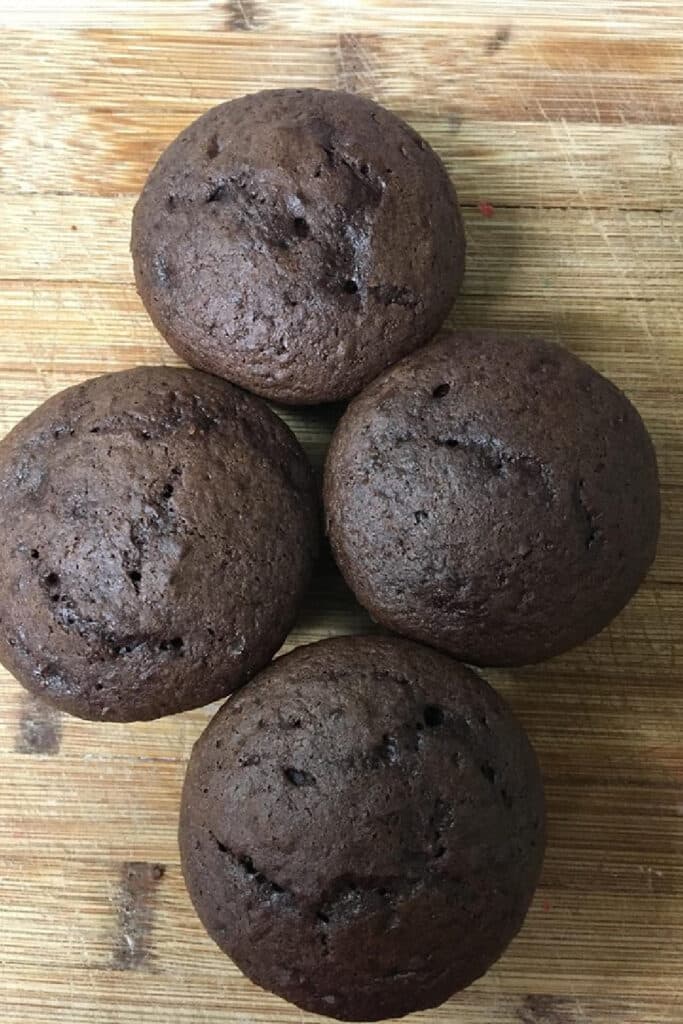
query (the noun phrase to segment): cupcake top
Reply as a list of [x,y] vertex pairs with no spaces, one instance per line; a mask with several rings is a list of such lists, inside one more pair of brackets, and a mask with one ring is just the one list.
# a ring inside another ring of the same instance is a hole
[[440,653],[397,638],[342,637],[299,648],[274,663],[223,706],[194,747],[183,791],[179,836],[184,876],[194,905],[211,936],[253,981],[308,1010],[347,1020],[391,1018],[436,1005],[481,975],[503,950],[520,927],[538,879],[544,843],[543,793],[536,760],[524,731],[495,692],[478,676]]
[[330,539],[338,564],[359,600],[380,623],[400,633],[440,647],[473,664],[510,665],[539,661],[572,647],[602,629],[633,595],[654,557],[659,526],[659,494],[655,452],[637,410],[615,386],[567,350],[546,341],[487,331],[454,332],[401,362],[372,384],[351,404],[336,430],[327,458],[324,496]]
[[224,377],[270,399],[291,404],[339,400],[352,395],[388,365],[426,341],[439,327],[453,302],[464,271],[464,235],[456,197],[442,163],[427,143],[403,121],[369,99],[340,92],[284,89],[248,95],[213,108],[188,127],[167,148],[152,171],[134,210],[132,251],[138,290],[155,324],[174,349],[190,364]]
[[92,379],[56,395],[23,420],[0,444],[0,658],[26,687],[83,718],[121,720],[148,719],[202,705],[229,693],[269,661],[290,628],[309,576],[317,542],[317,508],[312,476],[302,450],[287,427],[262,402],[219,379],[194,370],[148,367]]

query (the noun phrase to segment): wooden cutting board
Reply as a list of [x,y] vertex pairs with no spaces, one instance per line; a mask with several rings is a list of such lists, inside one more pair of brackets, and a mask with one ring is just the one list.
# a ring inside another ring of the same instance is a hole
[[[138,364],[176,361],[150,324],[135,293],[127,248],[132,201],[163,146],[191,119],[218,101],[266,86],[315,85],[367,92],[411,121],[444,156],[464,206],[469,246],[466,286],[451,323],[516,326],[560,340],[613,379],[638,405],[656,441],[663,485],[664,517],[658,560],[637,598],[601,636],[562,657],[531,669],[487,673],[525,721],[539,751],[547,785],[551,834],[542,884],[523,932],[489,975],[444,1007],[415,1019],[444,1024],[679,1024],[683,1019],[683,312],[683,4],[674,0],[460,0],[349,0],[344,1],[210,0],[4,0],[0,7],[0,432],[54,392],[89,376]],[[175,837],[179,791],[189,750],[214,708],[142,725],[100,726],[65,717],[32,700],[7,673],[1,673],[0,703],[0,1020],[5,1024],[240,1024],[305,1021],[308,1016],[253,987],[212,944],[193,915],[180,875]],[[365,628],[368,622],[326,562],[288,645]],[[331,413],[286,414],[319,465],[334,421]]]

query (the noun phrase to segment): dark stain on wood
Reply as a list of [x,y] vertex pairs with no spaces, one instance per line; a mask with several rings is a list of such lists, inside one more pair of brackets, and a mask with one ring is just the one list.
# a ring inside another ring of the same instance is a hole
[[62,730],[62,715],[58,710],[39,698],[32,695],[27,694],[23,701],[19,724],[19,729],[15,741],[15,752],[23,754],[40,755],[56,755],[60,749]]
[[161,864],[131,861],[122,863],[119,883],[115,899],[117,914],[117,928],[112,965],[115,970],[133,970],[143,968],[150,957],[155,892],[164,876],[166,868]]
[[524,1000],[516,1015],[521,1024],[577,1024],[576,1004],[574,1000],[563,997],[547,995],[529,995]]
[[257,13],[258,15],[256,0],[229,0],[226,4],[227,15],[226,26],[230,31],[251,31],[256,27]]
[[374,76],[373,64],[368,45],[368,38],[356,33],[340,33],[337,40],[336,71],[337,87],[348,92],[372,94],[373,90]]
[[504,47],[509,42],[511,35],[511,28],[508,26],[502,26],[496,30],[494,34],[487,39],[486,46],[486,51],[490,54],[494,54]]

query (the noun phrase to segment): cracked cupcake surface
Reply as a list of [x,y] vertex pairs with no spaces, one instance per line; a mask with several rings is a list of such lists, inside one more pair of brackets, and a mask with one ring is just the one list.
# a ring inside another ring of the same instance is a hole
[[55,395],[18,424],[0,444],[0,659],[26,687],[78,717],[115,720],[148,719],[206,704],[234,690],[268,662],[288,632],[309,579],[317,543],[317,497],[306,457],[286,425],[260,400],[217,378],[189,369],[146,367],[93,379]]
[[522,924],[540,873],[544,842],[543,792],[535,755],[524,732],[500,697],[477,675],[438,652],[398,638],[343,637],[300,648],[271,665],[223,706],[194,746],[183,791],[179,836],[184,877],[195,907],[210,935],[252,980],[305,1009],[346,1020],[377,1020],[435,1006],[476,979],[499,957]]
[[357,597],[379,623],[402,634],[446,650],[468,662],[485,665],[514,665],[538,661],[566,650],[601,630],[634,594],[655,556],[660,510],[656,457],[650,438],[635,408],[618,388],[570,352],[551,342],[481,330],[452,333],[394,366],[352,402],[335,431],[326,462],[324,496],[329,536],[337,563]]
[[149,177],[134,211],[131,247],[138,290],[158,330],[185,360],[271,399],[289,403],[313,403],[348,398],[390,364],[428,340],[440,326],[453,303],[464,272],[465,242],[456,196],[443,165],[429,145],[402,120],[368,99],[340,92],[284,89],[248,95],[211,109],[181,133],[164,152]]

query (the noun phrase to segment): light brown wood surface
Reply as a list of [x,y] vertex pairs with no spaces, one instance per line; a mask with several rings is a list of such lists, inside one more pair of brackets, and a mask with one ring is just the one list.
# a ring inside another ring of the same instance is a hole
[[[0,11],[0,433],[58,389],[104,371],[175,360],[146,317],[134,290],[128,247],[131,206],[154,159],[181,127],[213,103],[263,86],[316,85],[367,92],[409,119],[441,151],[461,195],[469,240],[468,277],[451,323],[526,327],[561,341],[620,384],[638,405],[656,441],[662,478],[664,514],[659,556],[640,594],[602,635],[559,659],[526,670],[488,672],[529,728],[543,763],[549,806],[549,845],[542,883],[524,930],[499,965],[468,991],[417,1021],[459,1024],[681,1024],[683,1020],[683,523],[683,4],[677,0],[421,0],[286,0],[80,0],[3,0]],[[4,1024],[236,1024],[313,1020],[254,987],[214,947],[195,918],[181,881],[175,837],[179,793],[188,752],[213,708],[145,725],[101,726],[66,718],[35,703],[6,672],[0,672],[0,1021]],[[287,645],[367,627],[367,620],[328,565],[322,565],[306,608]],[[287,414],[319,465],[334,417],[319,411]]]

